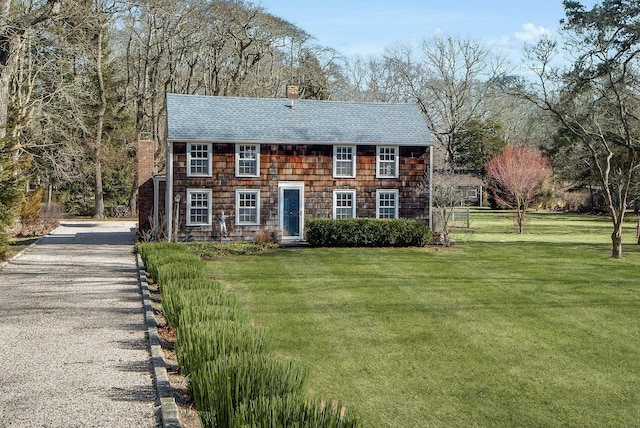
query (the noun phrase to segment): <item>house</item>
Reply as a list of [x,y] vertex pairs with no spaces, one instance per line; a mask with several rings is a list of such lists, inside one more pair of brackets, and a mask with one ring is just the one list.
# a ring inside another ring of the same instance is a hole
[[[249,240],[262,231],[280,231],[283,240],[303,240],[305,220],[311,218],[430,218],[430,198],[416,191],[416,185],[429,170],[433,140],[418,106],[414,104],[399,104],[187,95],[167,94],[167,150],[166,173],[147,183],[146,197],[153,197],[153,224],[165,223],[167,236],[175,240],[219,240],[223,238]],[[146,212],[140,214],[141,225],[150,215]]]

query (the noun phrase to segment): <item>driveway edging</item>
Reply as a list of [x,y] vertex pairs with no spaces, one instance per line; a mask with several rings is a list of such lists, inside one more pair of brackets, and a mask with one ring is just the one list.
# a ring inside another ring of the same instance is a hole
[[164,428],[182,428],[179,418],[178,410],[168,376],[164,357],[157,329],[157,325],[153,311],[146,273],[144,265],[139,254],[136,255],[138,270],[138,279],[142,293],[148,337],[149,348],[151,355],[156,387],[156,391],[160,402],[160,408],[162,423]]

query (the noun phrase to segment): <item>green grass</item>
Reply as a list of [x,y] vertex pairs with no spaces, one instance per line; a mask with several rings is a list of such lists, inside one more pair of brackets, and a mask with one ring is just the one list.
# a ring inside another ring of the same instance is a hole
[[231,287],[259,324],[271,328],[277,352],[292,357],[310,368],[310,398],[325,397],[343,402],[358,413],[367,427],[485,426],[498,427],[531,426],[640,426],[640,249],[635,244],[632,227],[625,236],[624,259],[610,259],[609,224],[606,219],[548,214],[531,216],[525,235],[513,234],[511,217],[490,212],[473,214],[470,230],[455,233],[459,243],[452,248],[366,249],[288,249],[260,254],[217,258],[208,263],[215,276]]

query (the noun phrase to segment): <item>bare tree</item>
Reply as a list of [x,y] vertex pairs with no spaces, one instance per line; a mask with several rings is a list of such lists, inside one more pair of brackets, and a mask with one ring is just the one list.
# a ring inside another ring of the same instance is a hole
[[515,210],[518,232],[523,233],[526,213],[530,205],[539,194],[543,183],[551,176],[551,170],[548,160],[537,150],[520,147],[514,147],[508,146],[502,154],[498,154],[487,163],[487,170],[491,180],[491,184],[494,196],[498,202]]
[[462,206],[465,201],[464,187],[465,183],[464,176],[451,169],[434,172],[432,176],[433,181],[430,186],[428,174],[425,174],[422,179],[418,182],[417,190],[420,194],[429,195],[430,189],[432,190],[431,198],[434,210],[433,214],[434,218],[434,224],[433,231],[440,234],[440,241],[445,247],[449,247],[452,243],[451,236],[451,225],[456,207]]
[[[6,135],[7,112],[10,94],[10,80],[19,57],[23,50],[24,34],[32,28],[58,14],[62,0],[48,0],[44,2],[17,2],[16,7],[12,7],[12,0],[0,0],[0,139]],[[15,10],[20,11],[15,14]]]
[[454,135],[470,120],[476,118],[487,118],[489,113],[486,100],[495,94],[495,81],[505,72],[505,63],[501,58],[492,56],[488,50],[480,44],[468,39],[448,37],[446,38],[437,37],[423,43],[417,56],[409,48],[399,47],[387,54],[386,59],[391,62],[394,74],[402,81],[407,95],[418,101],[429,127],[436,140],[436,163],[439,168],[451,168],[456,166],[457,155]]

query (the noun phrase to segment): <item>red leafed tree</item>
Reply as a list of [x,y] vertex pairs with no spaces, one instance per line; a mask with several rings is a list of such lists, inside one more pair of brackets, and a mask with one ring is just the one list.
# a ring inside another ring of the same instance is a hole
[[496,155],[487,163],[486,168],[491,180],[491,186],[494,196],[498,202],[516,211],[516,219],[519,233],[522,233],[525,219],[526,212],[532,202],[539,194],[543,184],[551,175],[551,168],[548,160],[539,151],[523,147],[515,147],[507,146],[503,153]]

